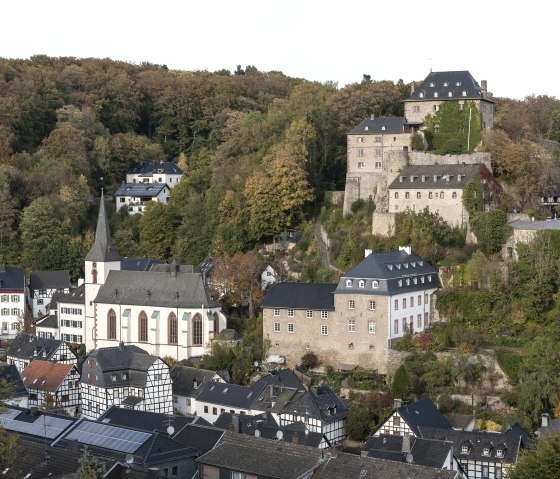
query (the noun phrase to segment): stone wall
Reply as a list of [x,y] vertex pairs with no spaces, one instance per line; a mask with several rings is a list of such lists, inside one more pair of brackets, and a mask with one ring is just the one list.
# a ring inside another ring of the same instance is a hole
[[469,154],[453,155],[438,155],[427,152],[421,152],[413,151],[408,154],[410,165],[423,165],[444,164],[472,164],[481,163],[485,164],[490,171],[492,171],[490,152],[474,152]]
[[372,219],[372,234],[387,237],[392,236],[395,232],[396,224],[395,220],[396,216],[394,213],[391,213],[379,211],[374,211]]

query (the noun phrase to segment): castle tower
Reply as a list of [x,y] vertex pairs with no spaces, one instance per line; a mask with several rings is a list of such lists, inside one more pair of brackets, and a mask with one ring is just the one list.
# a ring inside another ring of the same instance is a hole
[[105,207],[105,199],[102,191],[94,244],[88,253],[85,258],[85,338],[86,350],[90,350],[96,348],[96,314],[94,301],[100,288],[105,282],[110,270],[121,270],[121,257],[115,246],[113,245]]

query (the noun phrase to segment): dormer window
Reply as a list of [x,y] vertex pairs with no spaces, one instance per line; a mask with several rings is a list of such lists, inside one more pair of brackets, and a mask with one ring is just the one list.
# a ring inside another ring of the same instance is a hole
[[418,262],[420,267],[424,266],[423,265],[423,261],[420,261]]
[[365,280],[359,280],[359,288],[364,288],[365,286]]
[[414,269],[416,266],[416,262],[411,262],[411,265]]
[[406,280],[406,285],[409,286],[410,284],[410,280],[408,277]]
[[457,81],[456,84],[456,86],[461,86],[461,82],[459,81]]
[[444,87],[447,87],[449,85],[447,81],[446,80],[443,84]]
[[501,458],[505,457],[504,456],[504,450],[502,449],[497,449],[496,452],[496,457]]
[[435,87],[435,86],[434,82],[430,82],[429,85],[429,87]]
[[373,280],[375,281],[372,281],[372,288],[374,288],[375,289],[379,287],[379,284],[377,280]]
[[421,98],[424,98],[424,93],[422,90],[419,94],[420,99]]
[[127,379],[127,375],[126,373],[122,373],[121,378],[122,380],[126,380]]
[[117,376],[116,374],[112,374],[111,379],[112,381],[116,381],[117,380]]
[[348,279],[346,281],[346,287],[351,287],[352,285],[352,280]]
[[490,448],[488,447],[484,447],[483,450],[483,455],[485,456],[489,456],[490,454]]
[[432,276],[430,275],[428,275],[428,282],[431,282],[432,280]]
[[452,91],[449,91],[448,93],[448,97],[452,97],[453,96]]
[[461,449],[461,454],[468,454],[469,452],[469,446],[467,445],[463,445]]
[[434,93],[434,97],[437,98],[438,97],[438,93],[436,90]]
[[401,287],[402,287],[402,280],[398,280],[398,286]]
[[408,269],[409,265],[408,263],[405,263],[403,264],[404,268]]
[[400,270],[401,268],[401,264],[399,263],[398,262],[395,266]]
[[392,264],[388,264],[387,267],[388,269],[392,271],[393,270],[393,266]]
[[466,90],[463,90],[462,92],[462,96],[465,97],[467,96],[467,94]]
[[369,130],[368,126],[365,126],[364,131],[368,131]]

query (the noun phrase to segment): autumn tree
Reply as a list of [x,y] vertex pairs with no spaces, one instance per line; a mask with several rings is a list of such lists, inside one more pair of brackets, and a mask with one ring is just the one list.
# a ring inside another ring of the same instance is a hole
[[22,477],[19,473],[18,462],[21,461],[21,448],[19,442],[19,438],[17,434],[7,432],[4,428],[0,426],[0,469],[6,473],[5,477],[8,479],[14,479]]
[[560,434],[555,433],[540,437],[532,444],[531,448],[522,451],[517,462],[509,471],[507,477],[510,479],[530,479],[553,478],[559,477],[560,465]]
[[79,467],[76,473],[77,479],[101,479],[104,475],[106,471],[106,466],[100,459],[95,456],[91,455],[87,447],[88,446],[84,447],[82,455],[78,461]]
[[0,264],[15,264],[17,261],[19,248],[18,247],[18,236],[16,230],[16,221],[18,213],[15,204],[9,192],[4,189],[0,188]]
[[171,256],[175,238],[174,233],[179,222],[179,218],[175,213],[173,207],[157,202],[150,201],[146,207],[144,213],[139,222],[140,244],[144,252],[150,257],[158,259],[167,259]]

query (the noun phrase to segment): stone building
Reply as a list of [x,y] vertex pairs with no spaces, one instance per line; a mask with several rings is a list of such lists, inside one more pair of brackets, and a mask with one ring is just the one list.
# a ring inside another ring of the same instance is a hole
[[521,220],[511,221],[509,224],[512,228],[512,234],[506,242],[502,250],[502,257],[505,259],[512,259],[517,261],[518,257],[517,248],[517,244],[530,244],[535,238],[539,231],[554,231],[560,230],[560,220],[556,219],[552,220],[541,221]]
[[427,209],[432,213],[438,213],[449,225],[467,228],[469,223],[469,214],[463,204],[463,191],[470,180],[480,179],[484,187],[484,202],[487,209],[497,204],[502,188],[484,164],[465,164],[445,165],[435,164],[433,165],[416,165],[405,168],[395,180],[388,186],[389,213],[398,213],[406,211],[414,211],[419,212]]
[[408,332],[417,333],[425,330],[431,323],[431,296],[440,284],[437,270],[426,262],[408,247],[401,247],[398,252],[368,254],[359,264],[342,276],[338,284],[281,283],[272,287],[265,298],[263,306],[263,336],[271,342],[270,353],[284,355],[289,364],[298,364],[305,352],[314,351],[325,364],[351,364],[376,369],[383,374],[388,371],[389,351],[394,343]]

